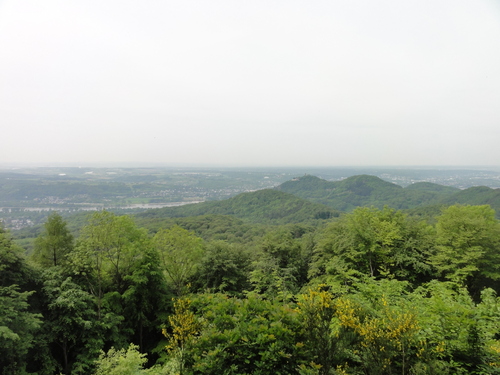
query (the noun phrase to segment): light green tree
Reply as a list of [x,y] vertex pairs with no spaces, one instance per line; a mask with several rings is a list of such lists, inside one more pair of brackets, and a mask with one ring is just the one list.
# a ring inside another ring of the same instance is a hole
[[44,267],[56,266],[64,263],[68,254],[70,253],[73,247],[73,237],[67,228],[66,223],[58,213],[55,212],[50,214],[44,226],[44,231],[35,241],[33,260]]
[[147,360],[146,355],[139,352],[137,346],[132,344],[126,349],[116,350],[115,348],[111,348],[107,353],[101,352],[99,359],[96,363],[97,367],[94,375],[136,375],[145,373],[143,370],[143,366]]
[[315,249],[313,262],[309,272],[310,277],[320,277],[324,274],[342,282],[354,281],[366,276],[378,278],[390,276],[405,280],[420,281],[425,275],[430,273],[430,267],[427,263],[427,257],[433,242],[433,236],[428,225],[409,218],[401,212],[387,207],[381,210],[373,207],[359,207],[339,220],[330,224],[324,231]]
[[100,320],[101,314],[102,301],[105,293],[109,291],[124,293],[129,283],[125,276],[132,274],[134,268],[141,256],[141,248],[147,244],[147,237],[145,231],[137,227],[129,216],[119,216],[106,211],[94,213],[90,218],[88,224],[83,228],[76,248],[71,254],[71,266],[78,277],[85,279],[90,292],[97,298],[98,316]]
[[499,255],[497,250],[500,243],[500,225],[496,219],[494,210],[488,205],[476,206],[468,206],[454,205],[445,209],[437,219],[436,229],[437,235],[435,251],[430,258],[431,264],[435,267],[439,274],[452,281],[470,286],[476,276],[481,275],[496,280],[500,278],[500,270]]
[[203,240],[190,232],[178,226],[175,226],[169,229],[164,229],[157,232],[153,239],[153,243],[159,254],[161,266],[165,272],[167,279],[175,293],[180,296],[185,292],[189,278],[194,275],[201,262],[204,253]]

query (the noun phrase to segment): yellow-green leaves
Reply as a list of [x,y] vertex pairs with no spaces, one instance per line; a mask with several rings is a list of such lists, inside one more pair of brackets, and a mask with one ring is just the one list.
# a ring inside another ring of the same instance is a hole
[[201,329],[201,325],[194,314],[190,309],[191,301],[187,298],[182,298],[174,300],[174,314],[168,317],[172,332],[168,333],[167,329],[163,329],[164,336],[168,338],[167,350],[175,350],[178,348],[183,349],[186,345]]

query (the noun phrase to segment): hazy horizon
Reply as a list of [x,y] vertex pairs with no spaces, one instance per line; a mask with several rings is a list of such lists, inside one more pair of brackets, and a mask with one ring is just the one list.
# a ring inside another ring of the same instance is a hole
[[201,168],[222,167],[441,167],[494,168],[500,164],[500,5],[496,0],[390,1],[274,1],[233,2],[228,0],[200,1],[122,1],[0,0],[0,119],[3,143],[0,149],[0,165],[162,165]]
[[361,170],[366,169],[417,170],[481,170],[500,171],[500,165],[405,165],[312,165],[252,165],[208,164],[190,164],[176,163],[168,164],[164,163],[118,162],[61,163],[60,163],[21,163],[0,163],[0,170],[33,169],[44,169],[55,168],[53,169],[75,168],[92,169],[90,168],[103,169],[178,169],[206,170],[225,169],[232,170],[261,169],[284,170],[339,170],[344,169]]

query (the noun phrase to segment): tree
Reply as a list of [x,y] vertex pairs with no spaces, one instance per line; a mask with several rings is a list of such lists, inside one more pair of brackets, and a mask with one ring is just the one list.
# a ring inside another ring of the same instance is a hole
[[175,363],[178,367],[176,372],[180,375],[185,374],[186,357],[186,352],[194,339],[195,341],[195,335],[198,334],[202,327],[198,319],[190,309],[191,301],[187,298],[179,298],[174,301],[174,314],[170,315],[168,319],[170,324],[170,332],[165,328],[161,331],[168,340],[168,344],[166,347],[172,357],[171,363]]
[[250,278],[255,290],[260,293],[264,293],[269,297],[279,297],[284,300],[288,299],[304,285],[307,279],[308,255],[308,250],[307,241],[303,241],[303,238],[295,238],[292,231],[285,227],[267,233],[261,241],[258,255],[253,263],[253,270],[251,271]]
[[248,276],[250,261],[250,255],[242,246],[234,244],[230,244],[224,241],[212,241],[207,244],[206,250],[194,279],[197,285],[200,290],[210,290],[214,292],[218,291],[233,294],[240,294],[249,287]]
[[39,264],[45,267],[56,266],[61,264],[65,261],[66,257],[71,251],[73,247],[73,237],[66,227],[66,223],[58,213],[55,212],[50,214],[44,226],[44,231],[35,241],[33,259]]
[[437,219],[436,229],[437,235],[435,252],[430,259],[431,264],[435,267],[439,274],[452,281],[469,286],[473,285],[474,280],[480,275],[495,280],[500,279],[500,256],[497,250],[500,243],[500,225],[495,218],[495,211],[486,205],[480,206],[467,206],[455,205],[444,209],[442,213]]
[[[125,317],[125,304],[124,294],[134,281],[129,278],[137,268],[143,258],[143,250],[149,246],[148,239],[145,231],[137,227],[130,216],[118,216],[105,210],[91,215],[86,226],[82,228],[80,237],[75,248],[68,256],[68,263],[65,268],[71,277],[71,283],[77,284],[82,290],[78,292],[77,288],[69,288],[76,300],[66,299],[66,303],[77,303],[78,298],[84,297],[84,293],[91,296],[93,303],[85,306],[95,311],[91,319],[92,325],[92,337],[78,337],[77,341],[86,343],[86,356],[80,356],[74,361],[82,365],[81,369],[75,370],[74,365],[72,371],[87,371],[87,360],[96,358],[100,349],[105,346],[114,346],[119,349],[129,344],[137,326],[134,321],[138,316],[132,313],[129,317]],[[79,322],[67,317],[68,332],[88,318],[74,314],[74,318],[79,318]],[[72,305],[59,304],[58,308],[70,311]],[[68,344],[73,345],[74,340],[68,336]],[[87,311],[81,307],[82,313]],[[87,333],[84,329],[80,333]],[[126,312],[131,313],[130,308]],[[69,358],[69,364],[73,358]]]
[[365,374],[374,375],[397,374],[404,375],[414,373],[415,366],[420,366],[422,353],[425,349],[425,343],[422,339],[422,329],[419,322],[415,307],[407,293],[408,283],[395,280],[378,280],[368,279],[364,282],[353,285],[356,290],[348,295],[341,296],[334,301],[336,318],[341,327],[355,334],[357,338],[349,348],[351,360],[358,363]]
[[153,243],[160,256],[160,262],[169,282],[175,293],[179,296],[183,294],[186,288],[189,278],[193,276],[198,268],[204,253],[203,243],[202,239],[190,232],[178,226],[175,226],[169,229],[164,229],[157,232],[153,239]]
[[297,317],[298,313],[288,305],[283,305],[275,301],[263,299],[252,293],[246,299],[230,298],[221,294],[204,294],[192,299],[190,306],[194,315],[188,319],[189,315],[185,315],[186,329],[192,326],[190,322],[201,322],[201,329],[187,331],[197,334],[188,339],[184,352],[185,368],[197,374],[298,374],[297,367],[306,364],[305,351],[300,323]]
[[44,317],[43,329],[50,343],[53,356],[60,364],[60,368],[64,374],[79,374],[88,373],[104,342],[102,335],[102,329],[96,321],[95,302],[91,295],[74,282],[71,277],[66,277],[59,267],[53,267],[44,271],[44,280],[43,295],[46,306]]
[[171,292],[169,293],[159,259],[158,253],[150,245],[143,248],[141,258],[135,267],[131,275],[125,277],[127,281],[130,285],[122,296],[124,306],[123,313],[126,318],[124,325],[134,331],[134,340],[139,346],[139,350],[142,352],[149,350],[156,346],[161,336],[158,328],[163,324],[162,315],[166,314],[167,306],[170,301]]
[[93,375],[135,375],[147,372],[142,371],[143,365],[147,362],[146,355],[139,352],[137,347],[131,344],[127,349],[116,350],[112,347],[107,353],[102,352],[97,362],[97,368]]
[[330,224],[325,230],[315,250],[313,262],[309,272],[311,277],[319,277],[326,274],[341,282],[354,281],[366,276],[378,278],[390,276],[415,282],[425,280],[425,275],[430,274],[430,268],[427,261],[433,239],[430,227],[426,224],[409,218],[401,212],[385,207],[381,210],[375,208],[359,207],[339,220]]
[[26,358],[29,350],[35,343],[35,334],[38,330],[41,322],[41,315],[31,311],[28,299],[35,291],[25,290],[30,277],[28,267],[21,254],[21,250],[14,244],[6,232],[0,226],[0,368],[3,374],[7,375],[16,374],[25,374]]
[[445,373],[462,374],[498,374],[500,366],[500,357],[498,336],[500,331],[499,322],[500,301],[491,289],[485,289],[481,294],[480,303],[475,303],[465,287],[460,287],[453,283],[434,280],[413,292],[414,298],[413,311],[418,315],[422,334],[420,339],[424,342],[426,348],[421,358],[426,358],[431,370],[437,364],[445,365],[450,371]]
[[331,324],[336,312],[334,299],[334,295],[320,286],[316,289],[310,289],[307,293],[299,295],[298,300],[298,306],[297,310],[303,327],[307,346],[311,352],[315,363],[321,366],[319,370],[319,374],[324,375],[328,375],[333,367],[338,356],[338,344],[341,340],[338,328]]
[[88,224],[81,230],[81,236],[75,249],[71,254],[71,266],[78,277],[85,279],[90,292],[97,298],[98,319],[100,319],[103,299],[106,292],[116,292],[120,294],[124,293],[129,284],[125,276],[132,274],[134,268],[141,257],[141,249],[148,240],[145,231],[138,228],[129,216],[118,216],[106,211],[94,213],[90,218]]

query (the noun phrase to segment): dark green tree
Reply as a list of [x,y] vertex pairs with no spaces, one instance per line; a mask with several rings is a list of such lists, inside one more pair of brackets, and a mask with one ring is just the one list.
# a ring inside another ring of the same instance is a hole
[[201,374],[298,374],[298,366],[306,363],[305,349],[297,312],[288,305],[283,305],[275,301],[265,300],[256,295],[249,295],[246,299],[230,298],[221,294],[206,294],[196,296],[190,304],[190,308],[194,313],[194,319],[185,319],[189,316],[177,320],[185,325],[198,323],[200,326],[193,338],[184,345],[183,359],[185,363],[186,373]]
[[141,352],[150,351],[157,345],[161,338],[160,328],[165,321],[172,296],[172,292],[168,288],[160,263],[158,253],[150,246],[144,246],[141,258],[138,262],[130,275],[126,276],[126,280],[129,284],[128,288],[124,293],[122,297],[123,301],[123,313],[126,318],[123,324],[130,330],[134,332],[132,337],[134,342],[138,345]]
[[95,301],[91,294],[84,290],[69,277],[64,274],[58,266],[45,270],[43,275],[44,279],[43,295],[46,305],[43,328],[44,333],[50,343],[51,351],[54,358],[59,364],[59,370],[66,374],[85,374],[89,372],[104,343],[103,331],[96,319]]
[[224,292],[230,294],[240,294],[249,287],[249,281],[250,255],[243,246],[235,244],[230,244],[224,241],[212,241],[207,244],[205,253],[202,259],[199,267],[197,273],[193,276],[194,284],[199,290],[207,290]]
[[307,274],[310,249],[310,239],[308,235],[300,237],[300,235],[294,236],[295,232],[288,227],[283,227],[276,230],[269,232],[263,237],[253,264],[253,270],[251,271],[250,278],[255,290],[260,293],[264,293],[270,297],[278,297],[284,299],[290,298],[295,293],[307,282]]
[[41,321],[41,315],[30,311],[29,297],[35,292],[29,289],[29,280],[32,276],[20,249],[14,244],[8,234],[0,226],[0,371],[5,375],[24,374],[26,369],[28,352],[36,343],[35,336],[38,331]]

